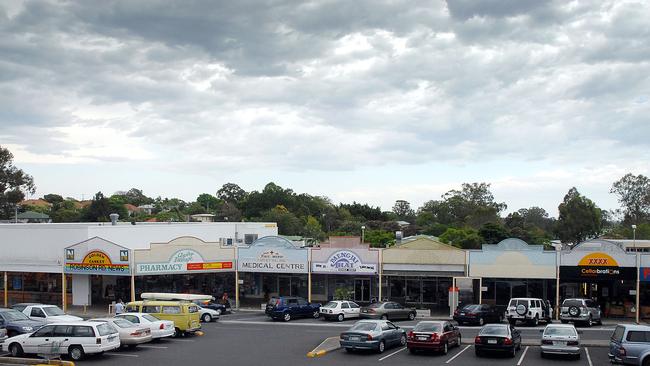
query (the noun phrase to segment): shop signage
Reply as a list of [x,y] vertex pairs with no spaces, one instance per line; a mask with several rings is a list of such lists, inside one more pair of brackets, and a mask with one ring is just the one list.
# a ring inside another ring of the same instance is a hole
[[577,267],[569,266],[562,266],[560,269],[560,278],[587,280],[592,279],[595,280],[633,280],[636,276],[636,269],[632,267],[620,267],[617,261],[611,256],[605,253],[599,252],[594,252],[583,257],[578,263]]
[[317,262],[313,263],[312,268],[314,272],[322,272],[346,274],[355,274],[364,273],[373,274],[377,273],[377,263],[363,263],[360,257],[355,252],[348,250],[339,250],[330,255],[326,262],[322,263]]
[[[111,258],[105,253],[101,251],[95,250],[87,253],[80,263],[69,262],[65,264],[65,272],[68,273],[104,274],[122,274],[126,275],[130,273],[129,263],[112,263]],[[68,249],[66,251],[66,258],[74,258],[74,250]]]
[[641,281],[646,282],[650,281],[650,267],[642,267],[640,268],[639,279]]
[[278,248],[258,247],[260,248],[250,248],[247,253],[243,248],[239,250],[238,266],[240,271],[249,272],[273,272],[296,273],[307,273],[307,250],[297,250]]
[[233,268],[233,261],[206,262],[201,255],[201,254],[194,250],[190,249],[183,249],[174,253],[170,258],[168,262],[158,263],[138,263],[135,271],[139,274],[175,273],[179,273],[197,271],[208,271],[229,270]]

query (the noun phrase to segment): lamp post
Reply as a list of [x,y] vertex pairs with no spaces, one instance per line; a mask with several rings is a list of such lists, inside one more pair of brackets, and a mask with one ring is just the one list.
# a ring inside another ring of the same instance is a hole
[[635,224],[631,225],[631,226],[633,230],[633,247],[635,252],[636,252],[635,235],[635,233],[637,226],[638,225]]
[[365,243],[365,227],[366,229],[365,225],[363,226],[361,226],[362,232],[362,244]]

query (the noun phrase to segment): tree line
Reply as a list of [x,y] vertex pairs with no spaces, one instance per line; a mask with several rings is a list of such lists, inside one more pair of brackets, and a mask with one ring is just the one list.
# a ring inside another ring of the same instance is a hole
[[[541,207],[522,208],[505,215],[507,204],[496,201],[487,182],[465,183],[416,209],[404,200],[397,200],[389,212],[365,203],[334,203],[327,197],[295,192],[271,182],[265,185],[262,190],[247,191],[234,183],[227,183],[212,193],[202,193],[193,201],[187,202],[178,198],[148,197],[141,189],[133,188],[107,196],[98,191],[90,201],[81,202],[55,193],[47,194],[41,198],[49,205],[19,206],[21,211],[31,210],[48,214],[54,222],[108,222],[110,213],[119,213],[121,221],[188,221],[194,214],[213,214],[215,221],[254,221],[277,222],[279,234],[301,236],[318,240],[337,235],[361,235],[363,231],[365,241],[376,247],[383,247],[394,243],[396,231],[402,231],[404,236],[420,234],[436,236],[443,242],[465,249],[479,248],[482,243],[496,243],[506,238],[515,237],[532,244],[549,245],[553,239],[572,245],[593,237],[632,238],[632,224],[637,226],[636,239],[650,239],[650,179],[642,175],[627,174],[612,184],[610,192],[618,197],[621,207],[613,211],[603,210],[574,187],[570,188],[558,206],[558,219],[553,218]],[[26,195],[35,193],[35,184],[31,176],[14,166],[12,153],[0,146],[0,214],[3,219],[10,219]],[[146,206],[146,211],[135,208]]]

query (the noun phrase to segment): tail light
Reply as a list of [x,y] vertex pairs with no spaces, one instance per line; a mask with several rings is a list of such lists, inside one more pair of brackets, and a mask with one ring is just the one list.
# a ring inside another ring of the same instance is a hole
[[567,345],[572,346],[578,346],[579,344],[579,342],[577,341],[569,341],[568,340]]
[[472,316],[476,316],[479,314],[475,313],[469,313],[466,315],[470,316],[474,317]]
[[275,304],[275,306],[279,306],[281,303],[281,299],[276,299]]
[[163,323],[161,323],[159,328],[160,330],[164,330],[165,328]]
[[475,344],[479,344],[482,343],[482,340],[480,336],[476,336],[475,339]]
[[373,340],[373,339],[372,335],[368,334],[367,336],[367,340],[369,341]]
[[438,333],[433,333],[431,337],[431,341],[433,342],[437,342],[438,341],[440,337]]
[[367,312],[371,313],[375,313],[375,310],[371,308],[367,310],[369,311]]
[[96,338],[96,344],[101,344],[101,338]]
[[140,336],[142,334],[139,330],[137,331],[136,331],[132,333],[129,334],[132,336]]
[[554,343],[550,340],[544,339],[546,340],[542,340],[542,344],[548,345],[552,345]]
[[454,315],[458,315],[459,314],[459,310],[457,308],[454,312]]
[[619,356],[624,357],[626,356],[626,349],[622,347],[620,347],[618,352],[619,354]]
[[408,339],[413,339],[414,337],[414,333],[413,331],[409,331],[407,335]]
[[504,345],[512,345],[513,343],[511,338],[505,338],[504,341]]

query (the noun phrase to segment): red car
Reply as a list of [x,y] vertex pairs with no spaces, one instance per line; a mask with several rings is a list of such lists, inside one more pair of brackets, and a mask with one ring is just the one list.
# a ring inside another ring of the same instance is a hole
[[461,342],[461,335],[459,329],[447,321],[422,321],[417,324],[412,331],[408,332],[407,337],[407,347],[412,354],[420,350],[431,350],[441,352],[446,355],[451,346],[460,346]]

